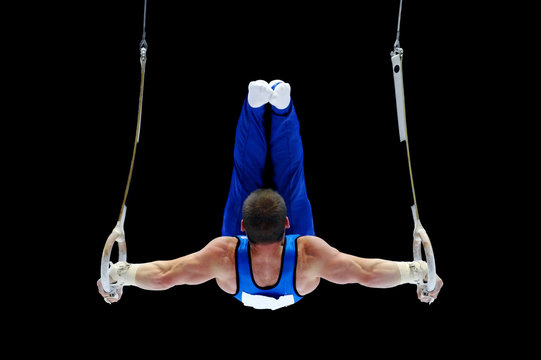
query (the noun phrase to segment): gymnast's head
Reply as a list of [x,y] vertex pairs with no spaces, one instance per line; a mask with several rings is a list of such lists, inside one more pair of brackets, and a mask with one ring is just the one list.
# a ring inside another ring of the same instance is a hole
[[289,221],[287,217],[287,210],[284,199],[279,193],[271,189],[259,189],[252,192],[244,201],[242,211],[243,219],[241,224],[241,228],[246,234],[251,242],[257,244],[267,244],[282,241],[284,237],[286,228],[289,228]]

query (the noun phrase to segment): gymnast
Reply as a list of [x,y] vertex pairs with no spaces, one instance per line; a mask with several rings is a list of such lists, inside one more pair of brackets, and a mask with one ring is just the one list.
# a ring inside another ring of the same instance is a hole
[[[246,305],[258,309],[278,309],[295,303],[316,289],[322,279],[338,284],[354,283],[373,288],[389,288],[404,284],[417,284],[417,295],[422,302],[430,302],[437,298],[443,283],[440,277],[436,275],[436,288],[425,296],[421,296],[421,289],[428,276],[427,262],[421,260],[409,262],[357,257],[339,251],[315,235],[311,207],[307,194],[304,175],[302,144],[297,116],[290,96],[291,86],[280,80],[269,82],[259,80],[250,82],[237,126],[234,150],[234,165],[229,194],[225,208],[221,236],[212,240],[200,251],[171,260],[134,264],[119,262],[110,266],[109,273],[110,284],[117,289],[118,297],[103,291],[101,280],[97,283],[99,292],[107,302],[117,302],[122,295],[122,286],[134,286],[148,290],[165,290],[177,285],[196,285],[214,279],[220,288]],[[268,151],[273,165],[273,181],[275,190],[263,187],[263,174]],[[270,111],[270,136],[268,142],[265,132],[264,111]],[[422,227],[416,230],[418,236],[429,237]]]

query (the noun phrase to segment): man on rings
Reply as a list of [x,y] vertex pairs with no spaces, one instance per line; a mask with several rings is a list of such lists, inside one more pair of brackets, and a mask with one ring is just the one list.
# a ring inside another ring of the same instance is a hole
[[[276,309],[293,304],[316,289],[322,278],[337,284],[357,283],[368,287],[387,288],[409,283],[421,285],[427,276],[427,264],[423,261],[403,262],[359,257],[340,252],[315,235],[310,204],[307,196],[303,164],[303,150],[296,113],[290,97],[291,88],[289,84],[279,80],[268,83],[262,80],[250,82],[248,95],[243,105],[237,126],[234,151],[234,165],[229,195],[224,212],[222,235],[212,240],[200,251],[171,260],[134,264],[120,262],[112,265],[109,272],[112,285],[118,289],[118,299],[105,292],[98,280],[99,293],[110,303],[120,300],[122,286],[130,285],[149,290],[162,290],[185,284],[195,285],[214,279],[220,288],[248,306],[260,309]],[[273,167],[273,179],[276,190],[263,189],[263,172],[268,151]],[[430,301],[436,298],[443,284],[442,280],[437,276],[436,288],[426,297],[417,296],[423,301]],[[265,134],[263,115],[269,109],[271,113],[270,141]],[[418,232],[421,237],[428,236],[422,227]]]

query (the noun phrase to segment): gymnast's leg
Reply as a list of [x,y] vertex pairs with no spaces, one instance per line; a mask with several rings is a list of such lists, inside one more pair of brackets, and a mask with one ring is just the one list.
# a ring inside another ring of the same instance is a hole
[[289,84],[276,80],[270,83],[274,91],[273,95],[270,100],[272,110],[271,115],[270,154],[274,170],[274,175],[273,179],[278,191],[285,200],[288,211],[288,216],[290,223],[290,228],[285,232],[288,234],[315,235],[311,207],[307,195],[304,172],[302,139],[300,135],[298,119],[292,102],[290,98],[290,88]]
[[251,192],[263,186],[263,174],[267,151],[267,144],[263,122],[263,117],[265,110],[265,105],[273,92],[265,81],[259,80],[250,83],[248,95],[244,102],[239,118],[236,131],[234,151],[234,165],[229,194],[225,208],[222,229],[222,236],[235,236],[241,233],[242,208],[243,202]]

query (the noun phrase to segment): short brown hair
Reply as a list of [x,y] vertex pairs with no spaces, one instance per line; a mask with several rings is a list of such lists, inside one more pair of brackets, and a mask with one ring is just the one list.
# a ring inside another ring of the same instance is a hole
[[285,232],[285,226],[287,211],[285,201],[279,193],[271,189],[259,189],[252,192],[245,200],[242,207],[243,223],[249,240],[254,243],[261,243],[265,244],[280,241],[282,240]]

